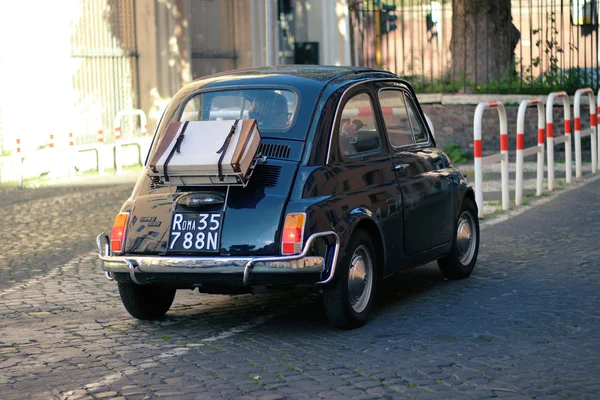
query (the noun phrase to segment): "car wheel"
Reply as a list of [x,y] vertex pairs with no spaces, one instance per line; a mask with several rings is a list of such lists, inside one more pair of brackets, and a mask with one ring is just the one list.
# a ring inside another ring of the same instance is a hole
[[330,323],[335,327],[349,329],[358,327],[364,324],[373,305],[377,281],[376,254],[374,245],[366,232],[359,230],[353,234],[345,250],[344,254],[338,262],[336,276],[331,284],[324,288],[323,295],[325,310]]
[[118,282],[118,288],[122,302],[128,312],[135,318],[142,320],[150,320],[159,319],[163,317],[172,305],[176,293],[176,289],[154,285],[139,285],[132,283]]
[[452,251],[449,255],[439,259],[438,264],[441,271],[446,278],[453,279],[462,279],[468,277],[471,273],[476,263],[479,249],[479,223],[477,209],[473,201],[469,198],[465,198],[462,205],[460,214],[457,222]]

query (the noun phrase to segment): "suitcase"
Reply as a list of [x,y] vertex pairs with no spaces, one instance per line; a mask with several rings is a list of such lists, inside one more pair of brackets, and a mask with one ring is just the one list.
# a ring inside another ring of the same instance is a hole
[[207,121],[170,122],[167,130],[150,162],[151,177],[157,178],[165,184],[178,185],[245,184],[250,176],[255,160],[254,160],[260,141],[260,134],[256,121],[252,120]]

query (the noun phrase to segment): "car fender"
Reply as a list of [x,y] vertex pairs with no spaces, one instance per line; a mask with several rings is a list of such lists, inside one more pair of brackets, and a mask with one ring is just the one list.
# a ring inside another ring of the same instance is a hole
[[467,185],[466,181],[461,181],[458,187],[458,201],[456,205],[455,216],[455,220],[457,220],[461,210],[464,199],[467,197],[471,198],[477,209],[477,205],[475,201],[475,196],[474,191],[471,186]]
[[[384,249],[385,249],[385,241],[382,229],[379,215],[364,207],[357,207],[348,211],[345,216],[335,229],[340,238],[341,250],[341,255],[343,255],[352,235],[358,227],[368,221],[369,225],[377,232],[381,252],[383,256],[383,265],[385,265],[386,257]],[[373,244],[377,246],[377,242]],[[371,231],[370,234],[375,233]]]

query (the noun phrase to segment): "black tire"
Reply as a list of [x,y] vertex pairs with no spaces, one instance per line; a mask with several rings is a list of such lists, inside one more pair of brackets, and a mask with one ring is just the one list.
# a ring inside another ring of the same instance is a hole
[[124,306],[131,316],[140,320],[153,320],[162,318],[167,313],[173,302],[176,293],[176,289],[154,285],[139,285],[132,283],[117,282],[121,299]]
[[[336,275],[333,282],[324,288],[323,295],[325,311],[331,325],[338,328],[351,329],[364,325],[373,306],[378,279],[377,256],[373,242],[365,231],[357,230],[352,236],[337,264]],[[355,278],[351,281],[355,284],[350,285],[350,276]],[[364,285],[361,291],[361,278]],[[362,293],[361,297],[356,296]]]
[[476,263],[479,249],[480,235],[478,215],[477,208],[474,203],[470,198],[464,198],[456,225],[451,253],[443,258],[438,259],[438,265],[442,273],[446,278],[454,280],[463,279],[471,275]]

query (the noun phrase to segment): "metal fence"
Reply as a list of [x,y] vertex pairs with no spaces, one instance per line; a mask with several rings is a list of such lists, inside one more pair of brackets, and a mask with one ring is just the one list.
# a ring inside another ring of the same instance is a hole
[[[410,80],[418,91],[425,92],[509,93],[547,93],[557,89],[572,91],[583,86],[590,86],[597,90],[600,84],[598,29],[599,0],[505,0],[483,1],[449,0],[394,0],[368,1],[354,0],[349,4],[353,64],[389,70]],[[379,35],[376,28],[379,19],[385,27],[386,15],[380,13],[380,4],[396,6],[394,22],[397,29]],[[507,57],[500,57],[498,49],[514,47]],[[500,12],[502,3],[510,7],[510,14],[504,15]],[[500,20],[504,22],[498,25],[493,19]]]
[[[80,13],[73,23],[71,38],[71,57],[75,66],[73,74],[73,87],[76,95],[74,107],[77,118],[73,123],[76,144],[85,144],[97,141],[98,130],[103,129],[105,143],[114,141],[113,119],[119,110],[138,108],[138,81],[137,48],[135,30],[135,0],[79,0]],[[124,121],[123,132],[131,132],[140,129],[135,127],[128,128],[127,124],[135,124],[134,120]]]

